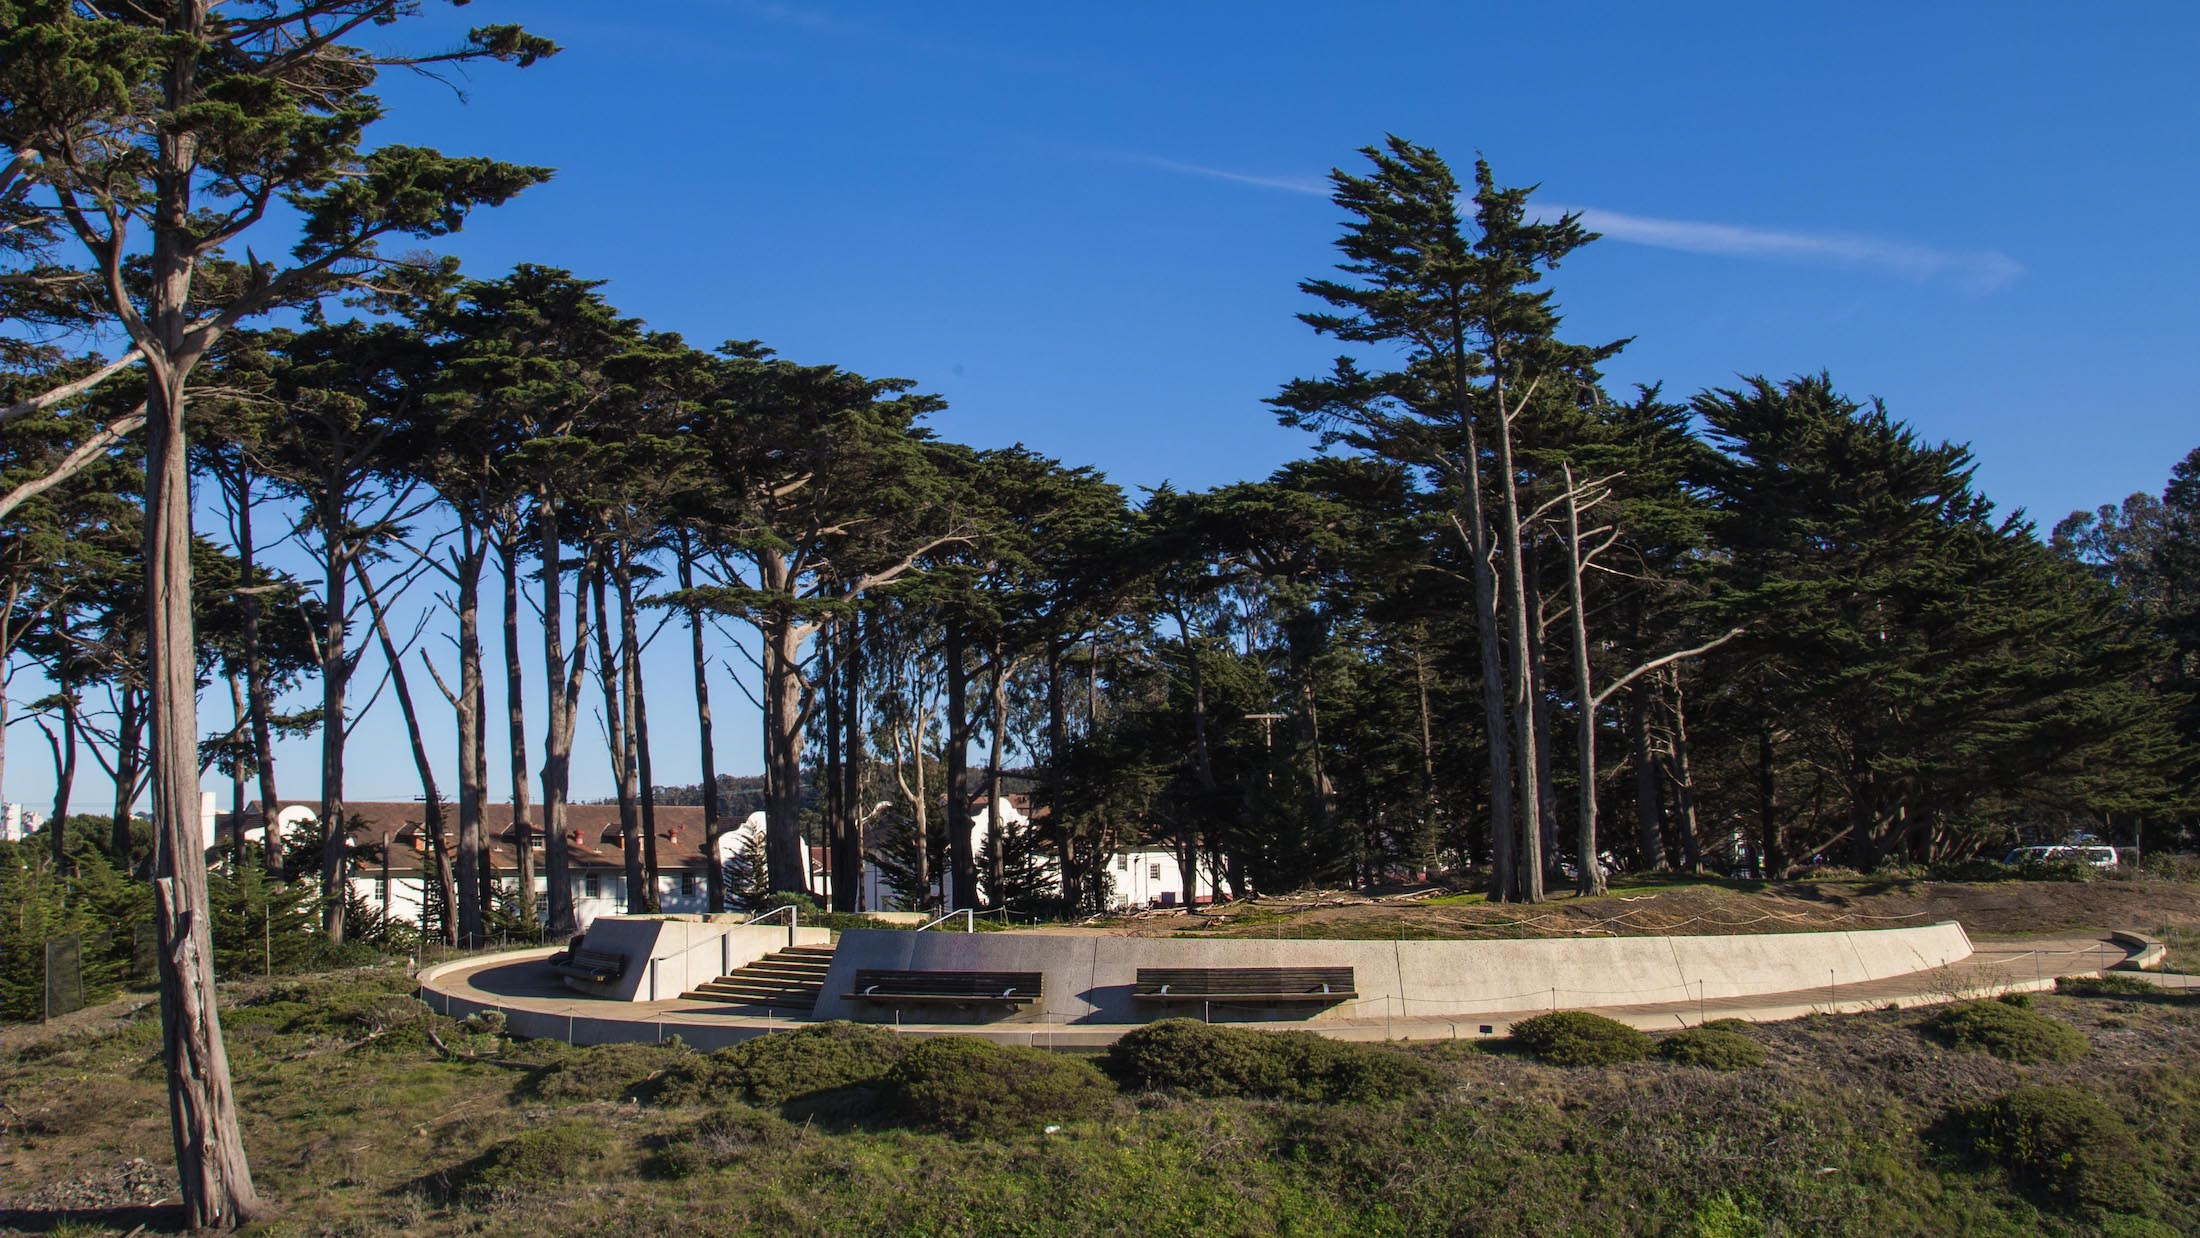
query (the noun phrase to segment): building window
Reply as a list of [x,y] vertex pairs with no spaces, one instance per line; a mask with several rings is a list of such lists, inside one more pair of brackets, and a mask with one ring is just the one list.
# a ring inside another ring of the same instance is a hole
[[683,874],[680,880],[680,890],[683,897],[693,898],[697,892],[697,878],[692,874]]
[[1154,880],[1159,880],[1162,874],[1161,870],[1162,866],[1159,862],[1154,862],[1149,864],[1149,879]]
[[1127,854],[1118,854],[1116,858],[1116,866],[1117,870],[1127,872],[1129,867],[1129,858]]
[[591,872],[584,876],[584,896],[591,898],[600,897],[601,882],[599,874]]

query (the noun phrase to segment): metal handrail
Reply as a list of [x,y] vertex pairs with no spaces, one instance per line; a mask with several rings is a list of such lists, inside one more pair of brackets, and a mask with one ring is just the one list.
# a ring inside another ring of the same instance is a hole
[[796,933],[799,926],[799,905],[789,903],[757,914],[742,922],[743,926],[755,924],[785,912],[789,915],[788,929],[788,947],[796,946]]
[[965,908],[950,911],[913,931],[922,932],[959,916],[966,919],[966,933],[975,933],[975,909]]

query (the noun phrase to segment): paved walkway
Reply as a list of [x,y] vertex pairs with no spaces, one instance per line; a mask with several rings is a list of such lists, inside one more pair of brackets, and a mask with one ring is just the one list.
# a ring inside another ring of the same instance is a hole
[[[422,996],[437,1009],[459,1017],[483,1009],[501,1010],[517,1034],[554,1037],[581,1044],[648,1042],[674,1037],[696,1048],[715,1048],[808,1021],[807,1013],[693,1000],[619,1002],[591,999],[565,988],[540,962],[552,951],[538,950],[486,958],[451,968],[423,981]],[[1646,1030],[1668,1030],[1720,1018],[1774,1021],[1816,1014],[1932,1004],[2005,992],[2049,990],[2058,976],[2098,974],[2134,953],[2103,935],[1989,941],[1956,964],[1877,981],[1719,999],[1586,1008]],[[1420,1018],[1397,1013],[1350,1019],[1270,1024],[1347,1040],[1472,1039],[1508,1034],[1511,1024],[1551,1009],[1547,1004],[1502,1011]],[[1048,1047],[1097,1047],[1111,1042],[1137,1025],[1018,1022],[975,1025],[901,1022],[898,1030],[917,1035],[963,1034]]]

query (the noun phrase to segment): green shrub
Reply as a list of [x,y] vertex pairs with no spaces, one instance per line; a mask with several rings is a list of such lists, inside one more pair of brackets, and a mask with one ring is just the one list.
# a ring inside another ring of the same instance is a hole
[[2179,882],[2200,882],[2200,855],[2184,853],[2154,852],[2146,855],[2138,866],[2146,875]]
[[529,1076],[522,1089],[534,1099],[566,1103],[622,1100],[647,1090],[658,1076],[694,1056],[688,1051],[641,1044],[616,1044],[574,1048],[555,1054],[546,1065]]
[[2016,875],[2020,880],[2086,883],[2096,880],[2102,871],[2081,860],[2067,859],[2063,860],[2040,860],[2023,863],[2016,867]]
[[1209,1097],[1250,1096],[1308,1101],[1361,1102],[1401,1099],[1443,1087],[1443,1076],[1424,1059],[1388,1047],[1330,1040],[1310,1032],[1266,1030],[1214,1025],[1191,1019],[1167,1019],[1136,1029],[1116,1042],[1105,1059],[1107,1071],[1127,1087],[1150,1089],[1175,1089]]
[[553,1185],[572,1174],[574,1168],[602,1160],[608,1148],[608,1138],[599,1128],[580,1122],[563,1122],[531,1130],[499,1144],[455,1171],[453,1184],[457,1197],[469,1203],[489,1205],[512,1202]]
[[1104,1111],[1115,1090],[1104,1075],[1088,1062],[1029,1047],[1000,1045],[970,1036],[941,1036],[912,1045],[887,1074],[889,1109],[907,1123],[964,1137],[1002,1138],[1019,1133],[1038,1133],[1044,1125],[1095,1116]]
[[1732,1017],[1724,1017],[1706,1022],[1698,1026],[1705,1029],[1746,1034],[1751,1032],[1754,1025],[1745,1020]]
[[503,1036],[507,1030],[507,1017],[503,1011],[494,1009],[480,1011],[468,1016],[462,1022],[462,1026],[470,1033],[494,1036]]
[[2167,992],[2163,988],[2129,976],[2110,974],[2101,976],[2068,976],[2057,978],[2056,993],[2077,997],[2135,997],[2162,998]]
[[1955,1048],[1984,1052],[2009,1061],[2029,1064],[2071,1062],[2085,1055],[2091,1047],[2082,1032],[2039,1012],[1997,1001],[1978,1001],[1951,1006],[1935,1014],[1925,1025],[1926,1032]]
[[2135,1210],[2149,1191],[2139,1160],[2139,1149],[2130,1128],[2094,1094],[2071,1086],[2025,1087],[1992,1102],[1957,1109],[1951,1128],[1972,1156],[2006,1168],[2020,1187],[2031,1187],[2065,1204],[2101,1206],[2114,1211]]
[[792,1144],[799,1136],[795,1127],[777,1114],[746,1108],[727,1108],[710,1115],[667,1143],[658,1157],[658,1168],[667,1176],[682,1177],[739,1163],[758,1152]]
[[2015,868],[1986,857],[1974,857],[1958,861],[1942,861],[1928,866],[1927,873],[1929,880],[1943,882],[1984,883],[2004,882],[2017,878],[2020,874]]
[[1768,1058],[1764,1046],[1750,1037],[1734,1031],[1701,1027],[1680,1031],[1665,1037],[1658,1045],[1658,1055],[1679,1065],[1722,1071],[1729,1071],[1762,1066]]
[[1607,1065],[1640,1060],[1648,1055],[1653,1045],[1648,1035],[1617,1021],[1585,1011],[1560,1011],[1531,1018],[1512,1026],[1512,1039],[1540,1060],[1553,1065],[1568,1066]]
[[795,1098],[847,1085],[881,1079],[908,1048],[904,1039],[886,1028],[835,1020],[759,1036],[703,1057],[693,1057],[671,1066],[659,1080],[652,1099],[662,1105],[686,1105],[730,1098],[773,1107]]

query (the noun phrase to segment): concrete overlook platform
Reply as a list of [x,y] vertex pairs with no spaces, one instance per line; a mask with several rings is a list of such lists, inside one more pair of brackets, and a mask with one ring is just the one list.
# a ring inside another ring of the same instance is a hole
[[[546,965],[549,948],[465,959],[423,970],[420,994],[436,1011],[455,1017],[496,1009],[515,1034],[592,1044],[680,1040],[707,1050],[806,1022],[860,1015],[913,1035],[961,1034],[1062,1049],[1103,1046],[1136,1027],[1170,1014],[1309,1031],[1348,1040],[1477,1039],[1508,1034],[1512,1023],[1554,1009],[1589,1009],[1647,1030],[1672,1029],[1719,1018],[1767,1021],[2050,988],[2057,977],[2096,974],[2136,956],[2140,948],[2107,934],[2046,936],[1973,945],[1955,923],[1904,929],[1727,936],[1473,941],[1199,940],[1068,934],[960,934],[859,930],[841,934],[815,1012],[691,999],[624,1001],[582,995],[564,987]],[[1224,1006],[1155,1008],[1130,1001],[1127,981],[1139,966],[1273,966],[1351,965],[1359,996],[1305,1018],[1275,1018]],[[1010,1017],[983,1022],[940,1021],[927,1009],[861,1008],[844,1000],[857,967],[1040,971],[1046,978],[1044,1000]]]

